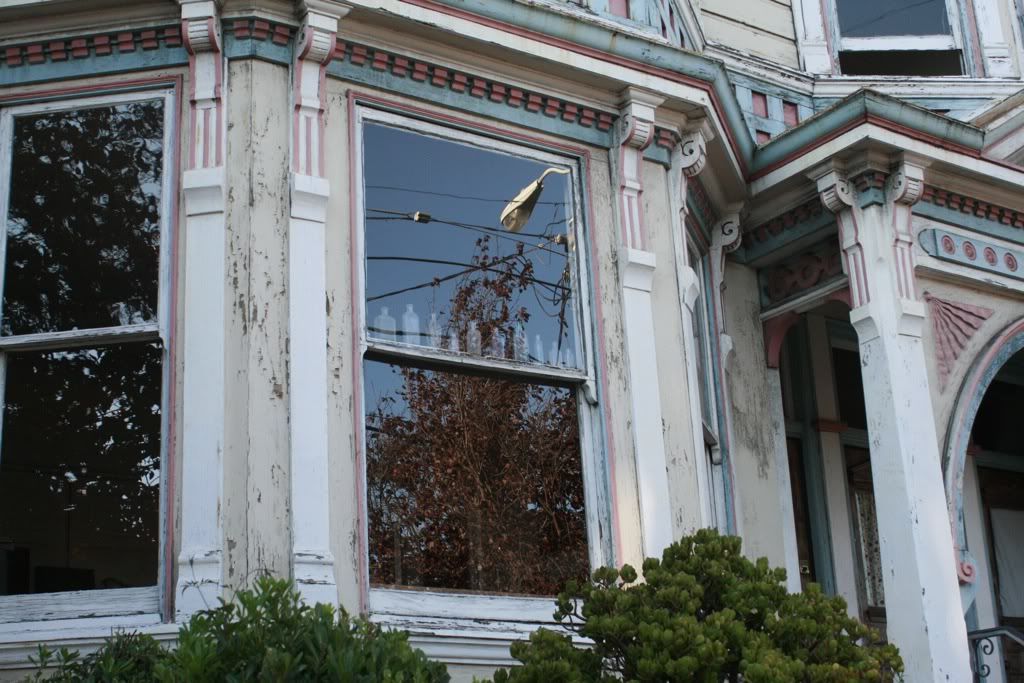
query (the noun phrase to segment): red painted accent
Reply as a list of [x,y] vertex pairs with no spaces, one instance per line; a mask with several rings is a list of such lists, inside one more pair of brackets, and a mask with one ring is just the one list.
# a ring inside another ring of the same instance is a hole
[[768,113],[767,98],[766,94],[755,91],[751,93],[752,103],[752,110],[755,115],[764,118],[768,118]]
[[25,47],[25,54],[28,64],[36,64],[44,62],[46,59],[42,44],[32,44]]
[[64,41],[54,41],[49,43],[48,48],[51,61],[65,61],[68,57],[65,49],[65,45]]
[[159,48],[159,43],[156,32],[155,30],[145,30],[139,33],[140,39],[143,50],[149,50]]
[[251,34],[248,20],[236,20],[233,25],[235,37],[239,39],[249,38]]
[[598,121],[597,126],[599,130],[606,131],[610,129],[614,123],[614,119],[612,115],[602,112],[598,114]]
[[546,105],[543,113],[547,116],[552,117],[557,116],[561,105],[560,101],[552,97],[546,97]]
[[437,87],[446,87],[448,83],[448,77],[449,73],[448,70],[438,67],[434,67],[433,71],[433,75],[431,79],[431,84]]
[[576,122],[577,112],[577,105],[570,103],[565,103],[562,115],[562,120],[572,123]]
[[128,32],[122,32],[117,35],[117,45],[119,52],[125,53],[135,51],[135,46],[134,37],[132,33]]
[[84,38],[77,38],[70,41],[72,57],[79,58],[89,57],[89,52],[86,39]]
[[463,93],[467,90],[469,82],[467,76],[461,73],[454,73],[450,88],[456,92]]
[[392,68],[392,74],[398,77],[404,77],[407,75],[410,65],[409,60],[403,57],[395,56]]
[[592,127],[594,124],[596,119],[596,115],[594,111],[590,109],[585,108],[581,110],[579,125],[586,127]]
[[504,103],[507,89],[503,84],[497,83],[492,83],[490,90],[490,100],[497,103]]
[[472,78],[473,84],[469,95],[480,98],[485,96],[487,92],[487,83],[484,79],[478,78]]
[[354,65],[361,65],[366,62],[368,55],[367,48],[360,45],[352,45],[350,60]]
[[755,130],[755,138],[758,145],[766,143],[771,140],[771,135],[767,132],[759,130]]
[[517,108],[522,104],[524,98],[524,94],[522,90],[517,88],[509,88],[509,97],[507,103],[509,106]]
[[253,21],[252,34],[253,37],[260,40],[265,40],[269,35],[271,26],[269,22],[265,20],[257,19]]
[[537,112],[541,110],[543,106],[543,97],[537,94],[531,93],[528,96],[526,108],[528,111]]
[[163,30],[163,35],[166,47],[175,47],[182,44],[182,40],[180,28],[176,26],[174,27],[168,27]]
[[767,365],[771,368],[778,368],[781,360],[781,351],[785,337],[788,331],[799,321],[800,317],[797,313],[790,311],[769,319],[763,323],[763,330]]
[[387,70],[389,61],[389,54],[381,50],[375,50],[371,66],[373,69],[382,71]]
[[608,7],[611,14],[622,17],[627,18],[629,17],[629,7],[628,0],[609,0]]
[[416,81],[425,82],[429,76],[428,67],[424,62],[415,62],[413,66],[413,72],[412,70],[411,78]]
[[783,100],[783,111],[784,121],[787,127],[793,127],[799,124],[799,113],[797,104]]
[[280,45],[286,45],[291,37],[291,30],[288,26],[282,25],[274,25],[271,41],[275,44]]
[[111,54],[112,50],[109,36],[103,35],[98,35],[93,38],[93,44],[96,55],[106,55]]

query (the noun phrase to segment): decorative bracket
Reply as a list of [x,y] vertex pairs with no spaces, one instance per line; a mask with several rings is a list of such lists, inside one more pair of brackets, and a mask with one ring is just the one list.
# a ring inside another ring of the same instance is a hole
[[623,91],[622,104],[616,134],[618,145],[617,166],[622,245],[631,249],[647,249],[647,237],[643,222],[641,199],[643,188],[642,172],[643,152],[654,139],[655,109],[664,101],[661,97],[640,89],[630,87]]
[[190,83],[190,118],[189,125],[191,137],[187,163],[189,169],[218,167],[223,165],[224,136],[223,77],[223,59],[220,21],[217,3],[212,0],[184,0],[181,5],[183,43],[189,55]]
[[852,303],[855,309],[870,302],[870,291],[863,248],[861,244],[852,189],[844,171],[837,167],[830,165],[817,172],[809,174],[816,183],[820,199],[823,205],[836,216],[839,232],[840,247],[844,256],[843,268],[849,279]]
[[733,207],[733,212],[726,215],[712,230],[709,257],[711,269],[711,284],[716,322],[716,333],[719,337],[722,363],[726,370],[730,366],[733,354],[733,340],[726,332],[724,298],[725,286],[724,275],[726,256],[739,248],[742,240],[738,207]]
[[912,207],[921,196],[924,188],[924,166],[910,163],[905,157],[886,181],[886,195],[892,212],[893,244],[895,263],[895,276],[899,298],[911,300],[916,299],[914,279],[912,224]]

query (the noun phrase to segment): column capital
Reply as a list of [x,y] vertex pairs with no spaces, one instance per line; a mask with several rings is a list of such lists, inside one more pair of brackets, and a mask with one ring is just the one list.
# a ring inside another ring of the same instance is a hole
[[853,206],[853,192],[844,170],[831,166],[826,169],[821,169],[820,174],[812,172],[808,174],[816,184],[818,193],[823,205],[832,213],[838,213]]
[[221,51],[221,29],[219,19],[220,9],[219,4],[213,0],[182,0],[181,5],[182,31],[183,42],[187,52],[193,56],[199,53]]
[[303,20],[300,39],[296,44],[296,60],[305,60],[321,65],[326,65],[332,59],[339,22],[351,11],[350,5],[316,0],[304,0],[301,6]]
[[707,159],[707,140],[703,131],[699,129],[683,133],[679,147],[679,155],[678,160],[683,175],[688,178],[696,176],[704,169]]
[[897,204],[911,206],[917,202],[923,192],[924,182],[924,166],[902,158],[886,180],[886,195],[889,200]]

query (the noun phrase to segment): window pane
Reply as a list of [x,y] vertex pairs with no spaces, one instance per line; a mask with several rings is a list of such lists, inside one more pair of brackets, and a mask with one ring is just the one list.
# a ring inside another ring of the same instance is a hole
[[838,13],[841,36],[846,37],[862,37],[916,35],[949,35],[951,31],[946,8],[945,0],[838,0]]
[[0,463],[0,594],[11,594],[156,585],[157,580],[161,437],[161,348],[155,344],[130,344],[117,346],[38,353],[8,354]]
[[550,174],[544,179],[529,219],[515,232],[505,228],[499,220],[505,205],[550,167],[536,161],[380,125],[369,124],[364,127],[367,326],[369,337],[518,361],[572,367],[580,367],[577,303],[574,293],[575,230],[570,175]]
[[526,594],[553,595],[570,579],[584,579],[589,572],[581,458],[575,392],[566,388],[365,361],[370,576],[371,584]]
[[110,106],[21,116],[14,118],[4,286],[2,334],[7,335],[122,325],[156,320],[160,226],[161,174],[163,158],[163,101],[156,100]]

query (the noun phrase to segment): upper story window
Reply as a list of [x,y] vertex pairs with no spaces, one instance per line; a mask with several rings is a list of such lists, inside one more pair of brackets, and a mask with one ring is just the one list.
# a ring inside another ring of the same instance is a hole
[[[370,607],[376,614],[411,608],[437,615],[448,593],[485,593],[512,596],[551,596],[569,579],[582,579],[601,558],[595,469],[598,462],[591,432],[596,419],[584,393],[593,373],[586,294],[577,160],[362,107],[360,111],[364,279],[363,382]],[[550,619],[550,606],[547,599],[523,606],[522,618]],[[407,589],[427,590],[411,602],[403,596]]]
[[162,542],[160,506],[163,477],[168,295],[161,272],[164,259],[168,190],[168,92],[13,107],[0,111],[0,216],[5,217],[2,244],[2,309],[0,313],[0,395],[3,399],[0,438],[0,622],[75,616],[76,605],[91,615],[158,612]]
[[841,72],[845,75],[912,75],[925,76],[958,75],[963,73],[962,48],[959,26],[957,0],[834,0],[833,25],[839,40],[838,53]]

